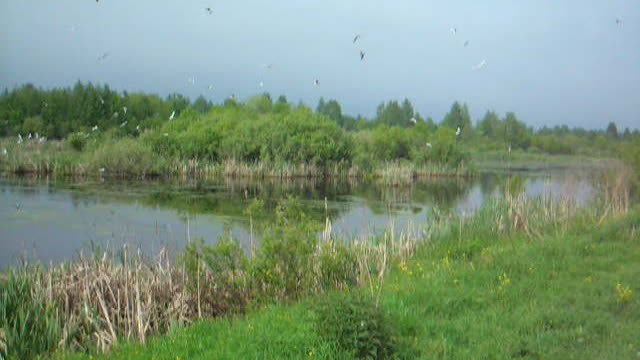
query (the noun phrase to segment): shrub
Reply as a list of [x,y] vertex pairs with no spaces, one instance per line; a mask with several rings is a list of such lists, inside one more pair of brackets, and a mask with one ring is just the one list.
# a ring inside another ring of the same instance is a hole
[[339,293],[329,296],[318,303],[316,307],[317,316],[316,321],[316,331],[321,338],[343,351],[358,359],[387,359],[393,357],[395,350],[395,330],[391,325],[381,308],[377,307],[371,299],[358,295],[347,293]]
[[70,148],[76,151],[83,151],[86,145],[86,139],[84,134],[80,133],[72,133],[67,139],[67,143]]

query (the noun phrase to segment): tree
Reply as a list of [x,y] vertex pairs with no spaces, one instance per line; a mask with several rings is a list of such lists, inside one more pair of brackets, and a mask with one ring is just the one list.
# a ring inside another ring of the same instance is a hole
[[524,149],[528,148],[531,142],[530,136],[528,130],[526,126],[523,122],[518,121],[516,115],[512,112],[508,112],[503,122],[503,138],[510,146]]
[[609,138],[616,139],[618,136],[618,132],[616,124],[614,122],[610,122],[607,127],[606,132],[606,133]]
[[497,113],[493,111],[487,111],[483,119],[478,123],[478,129],[481,135],[493,139],[495,138],[497,131],[500,126],[500,119]]
[[452,106],[450,112],[446,114],[443,120],[442,125],[450,128],[454,130],[460,128],[463,133],[463,137],[467,133],[469,133],[472,129],[469,111],[466,104],[461,105],[456,101]]
[[192,108],[197,112],[202,113],[206,113],[212,106],[211,102],[207,100],[201,95],[195,100],[196,101],[192,104]]
[[338,124],[342,126],[344,121],[340,104],[335,100],[332,99],[326,102],[323,100],[322,96],[316,109],[316,113],[322,114],[328,117]]

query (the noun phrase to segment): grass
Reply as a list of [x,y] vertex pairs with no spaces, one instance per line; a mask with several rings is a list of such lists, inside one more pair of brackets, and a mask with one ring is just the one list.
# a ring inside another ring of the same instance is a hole
[[[640,284],[637,276],[640,272],[640,209],[603,218],[589,208],[555,221],[530,221],[527,231],[522,227],[509,227],[496,208],[487,208],[470,218],[453,223],[420,248],[411,260],[391,262],[389,273],[381,287],[367,286],[352,291],[375,295],[397,330],[398,343],[403,345],[396,354],[398,358],[481,359],[634,359],[640,351]],[[61,359],[109,358],[122,359],[345,359],[351,356],[320,337],[315,326],[318,321],[315,303],[326,296],[318,295],[293,304],[287,302],[269,306],[242,316],[202,321],[186,328],[174,329],[168,335],[151,338],[145,346],[130,343],[117,345],[108,355],[58,354]]]

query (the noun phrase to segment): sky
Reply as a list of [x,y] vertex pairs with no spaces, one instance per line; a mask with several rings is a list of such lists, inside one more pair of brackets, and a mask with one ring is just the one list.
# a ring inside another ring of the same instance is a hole
[[[78,80],[110,85],[111,89],[155,93],[163,96],[178,92],[195,99],[200,94],[218,104],[233,93],[241,100],[266,91],[274,97],[284,94],[291,102],[301,101],[314,108],[320,97],[339,100],[344,113],[372,117],[379,102],[408,98],[420,114],[440,122],[454,101],[466,102],[475,121],[487,111],[515,112],[519,119],[534,127],[564,125],[603,129],[612,120],[620,127],[640,128],[640,0],[577,1],[573,0],[466,1],[390,0],[188,0],[0,0],[0,88],[13,88],[28,82],[43,88],[72,86]],[[472,70],[484,60],[482,69]],[[359,51],[366,52],[361,62]],[[355,34],[362,36],[353,44]]]

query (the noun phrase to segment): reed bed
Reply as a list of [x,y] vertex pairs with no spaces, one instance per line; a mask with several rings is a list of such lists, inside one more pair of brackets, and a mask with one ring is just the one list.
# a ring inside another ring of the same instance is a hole
[[230,159],[214,162],[204,159],[190,159],[166,158],[154,153],[138,141],[131,139],[122,140],[118,143],[92,144],[93,148],[88,148],[81,152],[75,150],[63,141],[49,141],[41,143],[35,140],[31,140],[19,145],[12,139],[0,140],[0,148],[7,149],[7,154],[0,154],[0,172],[16,174],[134,177],[170,176],[188,178],[272,178],[284,179],[303,178],[374,178],[391,185],[409,184],[420,178],[445,176],[450,177],[464,177],[472,174],[473,170],[466,166],[453,167],[437,164],[419,166],[409,162],[386,162],[377,164],[373,169],[365,170],[349,162],[341,161],[324,164],[259,161],[253,162],[246,162]]

